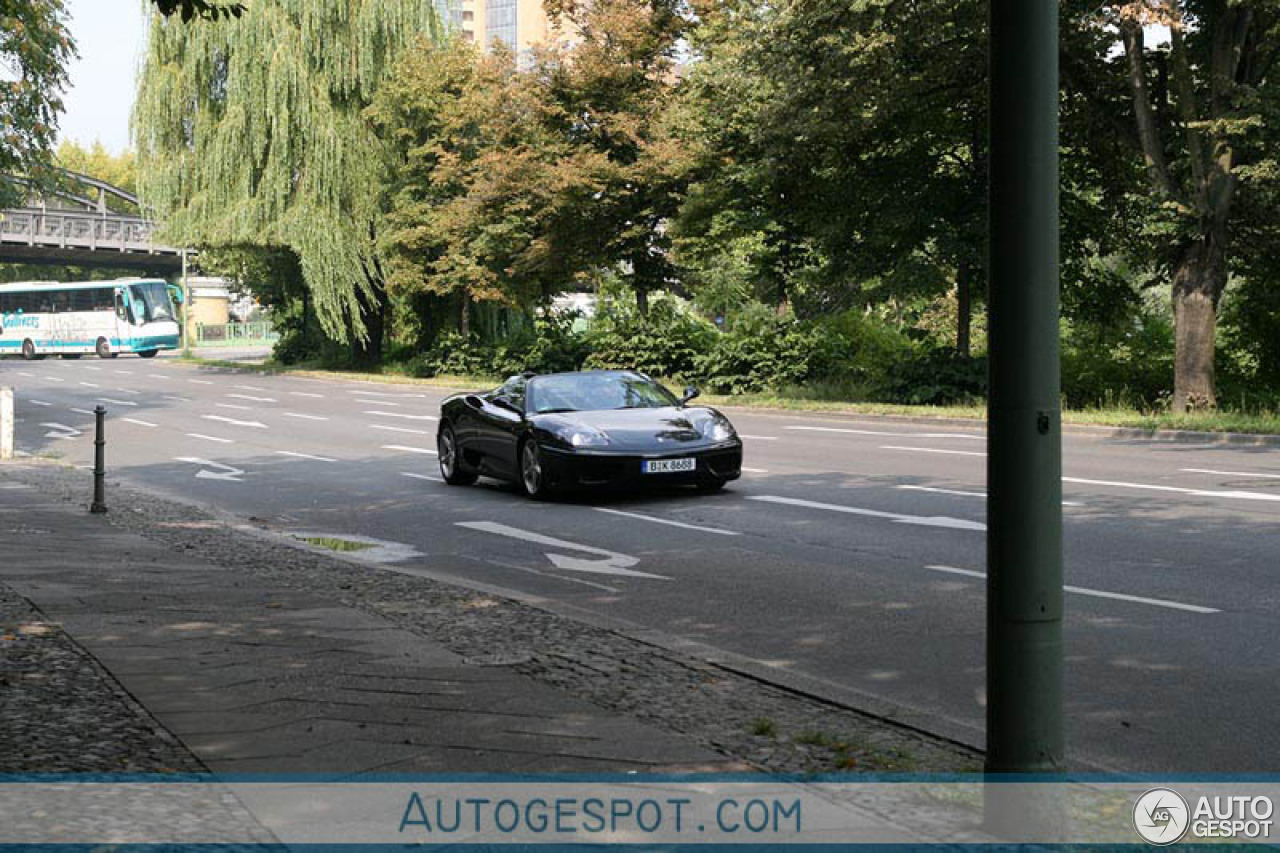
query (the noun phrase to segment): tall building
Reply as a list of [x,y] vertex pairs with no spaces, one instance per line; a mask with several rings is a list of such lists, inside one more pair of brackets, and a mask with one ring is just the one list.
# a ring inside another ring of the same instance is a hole
[[536,45],[548,43],[557,36],[556,29],[548,19],[541,0],[461,0],[460,15],[455,13],[455,22],[466,38],[487,49],[495,39],[500,40],[519,55],[523,55]]

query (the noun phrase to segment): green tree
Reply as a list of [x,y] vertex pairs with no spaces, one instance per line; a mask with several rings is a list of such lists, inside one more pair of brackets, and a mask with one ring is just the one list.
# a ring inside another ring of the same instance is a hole
[[[1174,410],[1215,405],[1215,349],[1218,308],[1232,270],[1245,271],[1251,247],[1238,243],[1238,234],[1254,232],[1277,219],[1275,184],[1279,171],[1274,153],[1280,145],[1275,116],[1278,95],[1274,64],[1280,53],[1280,4],[1272,0],[1138,0],[1078,11],[1069,20],[1070,27],[1092,35],[1092,39],[1074,39],[1092,45],[1092,64],[1111,73],[1093,77],[1093,99],[1099,109],[1108,112],[1149,185],[1141,200],[1143,229],[1137,244],[1169,277],[1175,326]],[[1151,44],[1152,25],[1168,27],[1168,44]]]
[[[63,107],[60,94],[68,82],[66,66],[77,52],[65,24],[66,13],[63,0],[0,0],[0,93],[0,174],[18,174],[36,178],[46,178],[57,129],[57,118]],[[19,188],[0,179],[0,207],[15,203],[19,196]]]
[[380,359],[388,303],[378,237],[388,200],[388,150],[363,116],[377,90],[409,43],[438,32],[437,12],[428,0],[337,0],[321,3],[292,0],[257,0],[237,19],[222,18],[187,27],[159,17],[152,20],[147,56],[140,76],[134,118],[142,199],[165,224],[169,238],[190,244],[285,247],[297,254],[324,331],[338,340],[352,340],[362,361]]

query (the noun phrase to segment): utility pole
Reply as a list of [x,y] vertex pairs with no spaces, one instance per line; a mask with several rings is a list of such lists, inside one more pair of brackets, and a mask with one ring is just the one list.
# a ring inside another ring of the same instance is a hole
[[1058,0],[990,0],[990,289],[989,310],[990,382],[988,410],[987,773],[1057,773],[1064,768],[1062,693],[1063,654],[1062,633],[1063,610],[1059,327]]

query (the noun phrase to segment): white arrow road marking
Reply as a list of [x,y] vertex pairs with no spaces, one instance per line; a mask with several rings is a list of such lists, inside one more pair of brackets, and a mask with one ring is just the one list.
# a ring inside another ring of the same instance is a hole
[[398,472],[403,476],[410,478],[430,481],[440,483],[444,482],[442,478],[432,476],[413,472]]
[[281,455],[316,461],[332,463],[338,461],[337,459],[316,455],[298,452],[283,450],[279,450],[274,453]]
[[984,452],[955,450],[919,447],[897,446],[881,446],[880,449],[884,449],[909,452],[942,454],[971,456],[976,457],[985,457],[988,455]]
[[121,400],[113,398],[99,398],[100,402],[102,402],[116,405],[131,406],[137,406],[137,402]]
[[221,443],[234,443],[234,441],[230,439],[195,433],[186,433],[187,436],[203,440]]
[[399,445],[385,445],[381,448],[421,454],[434,455],[438,455],[437,451],[432,449],[421,448]]
[[[1070,593],[1088,596],[1150,605],[1202,614],[1220,613],[1218,609],[1166,600],[1149,598],[1065,585],[1062,590]],[[924,567],[929,570],[983,579],[987,577],[985,572],[940,565],[929,565]]]
[[[214,479],[232,482],[244,482],[238,478],[243,476],[246,472],[233,466],[194,457],[177,457],[176,461],[194,464],[202,466],[195,476],[204,479]],[[221,469],[220,471],[208,470],[212,468]]]
[[283,415],[289,417],[318,421],[327,421],[328,417],[307,414],[288,412],[284,412]]
[[531,542],[542,545],[599,555],[605,559],[593,560],[547,552],[546,556],[554,565],[563,570],[620,576],[670,580],[663,576],[635,571],[629,568],[639,562],[638,558],[594,547],[566,541],[494,522],[457,522],[457,526]]
[[44,407],[48,407],[53,405],[52,403],[33,399],[28,401],[32,405]]
[[369,415],[427,421],[434,421],[438,420],[438,416],[428,415],[416,415],[392,412],[372,411],[364,411],[363,414]]
[[157,424],[143,420],[125,417],[120,419],[129,423],[150,427],[156,427]]
[[433,431],[378,424],[370,424],[369,427],[375,429],[421,435],[432,435]]
[[824,510],[884,519],[898,523],[954,529],[985,531],[987,526],[980,522],[941,516],[926,517],[879,511],[778,496],[764,496],[751,496],[747,499]]
[[50,428],[50,432],[46,433],[45,438],[67,439],[71,439],[83,434],[80,430],[69,426],[54,422],[46,422],[39,425]]
[[247,400],[253,402],[268,402],[273,403],[278,401],[275,398],[263,397],[241,394],[229,393],[225,395],[229,398]]
[[1191,468],[1183,468],[1179,471],[1190,473],[1195,473],[1252,478],[1280,479],[1280,474],[1272,473],[1246,472]]
[[254,421],[242,421],[218,415],[202,415],[201,417],[205,419],[223,422],[233,425],[240,426],[266,429],[266,425],[260,422]]
[[730,536],[742,535],[736,531],[695,525],[643,514],[600,507],[594,507],[595,511],[646,521],[702,532]]

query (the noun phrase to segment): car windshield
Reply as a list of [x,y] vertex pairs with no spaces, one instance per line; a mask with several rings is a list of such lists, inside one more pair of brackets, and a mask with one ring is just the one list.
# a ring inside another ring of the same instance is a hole
[[561,411],[592,411],[637,408],[657,408],[678,405],[676,398],[662,386],[643,376],[631,373],[584,373],[539,377],[528,384],[529,411],[540,414]]
[[130,289],[132,299],[135,304],[135,311],[141,322],[151,322],[163,320],[175,320],[175,314],[167,286],[162,282],[150,282],[146,283],[131,285]]

